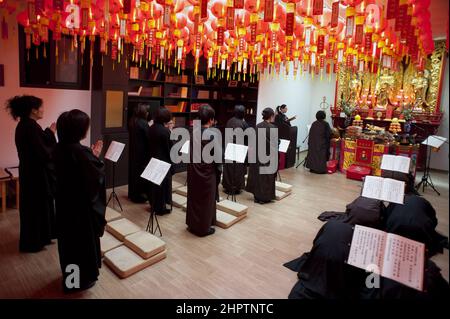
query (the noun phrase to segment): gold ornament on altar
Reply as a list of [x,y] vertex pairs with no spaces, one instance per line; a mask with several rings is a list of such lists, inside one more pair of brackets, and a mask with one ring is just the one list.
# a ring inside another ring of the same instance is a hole
[[428,108],[427,102],[426,99],[426,95],[428,88],[429,84],[428,75],[428,71],[423,71],[419,70],[411,81],[411,85],[413,89],[414,97],[414,107],[420,109],[424,108]]
[[375,94],[377,97],[377,107],[379,108],[386,109],[389,103],[389,96],[392,91],[393,88],[395,83],[395,79],[393,75],[391,74],[387,68],[383,68],[381,74],[378,79],[375,90]]
[[350,95],[349,99],[352,104],[357,104],[357,103],[359,100],[361,92],[362,84],[360,76],[356,73],[355,72],[352,76],[352,80],[350,82]]
[[391,123],[389,127],[389,131],[393,133],[393,134],[397,134],[397,133],[401,132],[401,124],[400,124],[398,119],[397,118],[393,118]]
[[363,120],[361,120],[361,116],[360,115],[356,115],[352,123],[352,126],[356,126],[363,127]]

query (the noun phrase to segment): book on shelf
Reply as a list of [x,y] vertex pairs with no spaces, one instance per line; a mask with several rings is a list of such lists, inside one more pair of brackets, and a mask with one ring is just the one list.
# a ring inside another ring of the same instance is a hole
[[153,87],[144,87],[141,92],[140,96],[144,96],[148,97],[153,96]]
[[154,86],[152,90],[152,96],[157,97],[158,97],[162,96],[162,92],[161,88],[163,87],[159,86]]
[[423,291],[423,287],[425,256],[425,244],[394,234],[385,232],[380,230],[359,225],[355,225],[354,231],[350,247],[349,255],[347,261],[348,264],[377,274],[395,281],[417,290]]
[[187,98],[188,91],[188,87],[182,87],[181,89],[180,96],[183,98]]
[[205,103],[192,103],[191,106],[191,112],[198,112],[200,106],[204,104]]
[[199,90],[197,96],[198,99],[208,99],[209,97],[209,91],[203,90]]
[[169,83],[178,83],[187,84],[188,82],[188,76],[186,75],[167,75],[166,78],[166,82]]
[[139,87],[137,91],[130,91],[128,92],[128,96],[140,96],[142,92],[143,88],[144,87],[140,86]]
[[186,101],[183,101],[179,102],[175,105],[167,105],[165,106],[169,111],[173,113],[175,112],[177,113],[182,112],[186,112],[187,104],[187,102]]
[[238,81],[234,80],[230,80],[228,84],[229,87],[237,87],[238,85]]
[[130,79],[139,79],[139,68],[137,67],[130,67]]

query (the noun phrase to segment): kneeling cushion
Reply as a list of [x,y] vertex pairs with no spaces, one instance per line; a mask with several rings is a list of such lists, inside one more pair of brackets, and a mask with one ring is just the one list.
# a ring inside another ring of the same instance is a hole
[[172,202],[173,206],[180,208],[182,208],[187,202],[187,198],[184,196],[180,195],[176,193],[174,194],[172,194]]
[[125,237],[141,230],[141,228],[127,219],[125,218],[121,218],[123,219],[116,220],[109,223],[106,226],[107,231],[109,232],[121,241],[124,241]]
[[186,197],[187,195],[187,186],[183,186],[179,188],[174,191],[178,194]]
[[248,209],[248,207],[244,205],[228,200],[223,200],[219,202],[218,202],[216,206],[218,207],[216,208],[222,211],[235,216],[238,217],[246,213]]
[[144,259],[127,247],[125,246],[121,246],[116,248],[105,253],[105,257],[104,261],[120,278],[124,278],[128,277],[137,272],[144,269],[149,266],[157,262],[158,262],[166,257],[166,251],[163,251],[147,259]]
[[235,216],[227,213],[220,210],[216,210],[216,224],[218,227],[225,228],[225,229],[230,227],[241,220],[247,216],[247,214],[246,213],[238,217]]
[[276,189],[275,194],[276,200],[280,200],[286,197],[292,193],[290,192],[284,192],[277,190]]
[[292,190],[292,185],[291,185],[277,181],[276,182],[276,189],[283,192],[291,192]]
[[108,232],[105,231],[103,235],[100,239],[101,253],[102,256],[108,251],[118,247],[122,245],[123,243],[117,239],[112,235]]
[[165,250],[166,245],[164,241],[157,237],[145,231],[139,231],[139,232],[126,236],[125,239],[124,244],[142,257],[142,258],[147,259]]

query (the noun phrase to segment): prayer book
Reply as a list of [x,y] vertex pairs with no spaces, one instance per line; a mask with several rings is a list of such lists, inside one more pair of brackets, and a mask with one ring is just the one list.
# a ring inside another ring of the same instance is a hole
[[168,172],[171,166],[169,163],[159,160],[155,158],[151,158],[151,159],[147,166],[141,175],[142,178],[144,178],[157,185],[160,185],[164,179]]
[[354,230],[347,264],[369,271],[398,282],[417,290],[423,291],[423,284],[425,257],[425,244],[401,236],[364,226],[356,225]]
[[404,196],[405,182],[399,181],[393,179],[374,176],[366,176],[364,182],[362,192],[362,197],[372,198],[385,201],[394,203],[403,204]]
[[411,160],[409,157],[384,154],[382,158],[381,167],[382,170],[396,171],[404,173],[409,173]]
[[121,155],[124,149],[125,145],[125,144],[119,142],[113,141],[112,141],[105,155],[105,158],[113,162],[117,162]]
[[241,163],[244,163],[247,155],[248,146],[236,144],[230,143],[228,143],[225,150],[225,160],[233,161]]
[[290,142],[289,140],[284,139],[280,139],[279,148],[279,152],[286,153],[288,149]]
[[131,96],[140,96],[141,93],[143,89],[142,85],[141,87],[140,85],[137,91],[132,91],[128,92],[128,95]]

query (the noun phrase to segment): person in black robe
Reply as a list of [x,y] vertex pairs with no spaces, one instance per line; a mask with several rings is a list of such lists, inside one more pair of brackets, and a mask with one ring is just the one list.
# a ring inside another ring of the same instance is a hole
[[276,113],[275,119],[274,121],[277,126],[284,124],[291,126],[290,122],[296,119],[296,116],[292,117],[293,118],[288,118],[285,113],[288,111],[287,105],[283,104],[281,106],[277,106],[276,109],[277,115]]
[[[225,163],[223,167],[223,177],[222,184],[224,188],[225,193],[231,195],[236,194],[240,194],[242,189],[246,188],[245,187],[246,164],[244,163],[232,162],[234,163]],[[244,118],[245,112],[245,107],[242,105],[236,105],[234,111],[234,117],[233,117],[227,121],[226,128],[233,128],[231,129],[241,128],[244,132],[249,126]],[[233,143],[237,144],[236,143],[236,138],[234,138]],[[247,145],[247,144],[244,140],[244,144]]]
[[149,125],[147,120],[149,112],[148,111],[148,106],[144,104],[139,104],[136,108],[133,116],[130,120],[129,127],[129,164],[128,197],[130,200],[136,203],[142,203],[146,201],[150,186],[147,180],[140,177],[147,165],[150,159],[149,140]]
[[[106,201],[104,164],[99,158],[103,144],[99,140],[91,149],[80,144],[80,140],[84,139],[88,130],[90,121],[88,115],[78,109],[63,113],[57,120],[58,143],[54,152],[57,181],[56,206],[56,213],[58,248],[61,269],[63,276],[63,286],[65,292],[69,292],[87,289],[93,286],[97,280],[101,263],[100,237],[104,234]],[[70,265],[77,265],[79,269],[79,287],[74,287],[67,285],[70,281],[68,267]]]
[[20,232],[19,251],[24,252],[39,252],[55,238],[54,194],[55,186],[54,166],[51,154],[56,143],[55,133],[56,127],[54,123],[48,128],[43,130],[37,121],[43,118],[44,109],[42,99],[32,96],[25,95],[12,97],[7,103],[7,108],[14,120],[20,119],[15,132],[15,142],[19,159],[19,177],[20,189],[19,196],[20,206],[19,210],[20,218]]
[[360,196],[346,206],[346,211],[342,212],[326,211],[319,215],[318,219],[322,221],[327,221],[332,220],[339,221],[353,225],[360,225],[380,229],[382,226],[382,219],[385,213],[385,207],[382,201],[361,196]]
[[[277,172],[270,174],[260,174],[260,168],[271,164],[269,163],[262,163],[257,155],[256,163],[250,163],[246,190],[254,195],[254,202],[261,204],[269,203],[275,199],[275,185]],[[266,130],[266,155],[272,154],[276,154],[276,159],[278,162],[278,139],[276,144],[272,143],[270,138],[271,134],[270,130],[278,128],[272,123],[274,119],[274,111],[270,108],[265,108],[262,113],[263,117],[263,121],[256,126],[257,145],[261,145],[258,143],[265,143],[262,141],[258,141],[259,137],[258,130]],[[256,147],[256,154],[258,154],[258,150]],[[278,167],[278,163],[276,163],[276,167]]]
[[329,125],[325,120],[326,115],[324,111],[318,111],[316,114],[316,121],[312,124],[309,132],[308,145],[308,153],[306,158],[306,162],[305,166],[310,169],[310,172],[320,174],[327,174],[327,162],[330,156],[330,147],[331,129]]
[[360,294],[361,289],[367,275],[364,270],[351,266],[346,263],[350,250],[350,244],[352,240],[353,232],[353,226],[348,224],[337,221],[329,221],[320,229],[313,242],[313,246],[310,252],[304,254],[299,258],[285,264],[284,266],[294,271],[298,272],[299,281],[295,284],[288,297],[290,299],[358,299]]
[[[220,182],[222,168],[221,163],[214,162],[210,163],[206,163],[200,154],[193,155],[193,144],[196,143],[200,144],[202,153],[205,146],[210,143],[220,143],[220,139],[212,137],[209,139],[198,141],[193,139],[198,137],[193,133],[190,144],[190,162],[187,167],[187,202],[186,223],[190,232],[198,236],[205,236],[213,234],[216,230],[212,227],[215,223],[216,219],[216,202],[219,198],[218,186]],[[214,124],[215,112],[210,105],[203,105],[199,107],[198,114],[202,127],[201,131],[203,136],[203,132],[214,134],[210,129]],[[194,156],[201,157],[200,163],[193,163]]]
[[442,253],[444,248],[448,248],[448,238],[438,233],[436,229],[438,222],[435,211],[430,202],[420,196],[412,194],[405,194],[404,204],[399,204],[391,203],[388,205],[384,219],[384,230],[389,233],[393,233],[402,236],[424,243],[430,257],[438,253]]
[[[172,146],[172,142],[170,138],[171,133],[169,127],[172,117],[172,116],[169,110],[165,108],[161,108],[155,113],[154,123],[149,130],[149,141],[150,159],[155,158],[168,163],[171,164],[170,151]],[[152,207],[156,215],[163,215],[171,212],[172,198],[172,174],[170,170],[160,185],[150,183],[150,194],[149,196]]]

